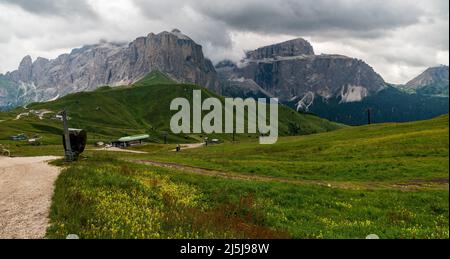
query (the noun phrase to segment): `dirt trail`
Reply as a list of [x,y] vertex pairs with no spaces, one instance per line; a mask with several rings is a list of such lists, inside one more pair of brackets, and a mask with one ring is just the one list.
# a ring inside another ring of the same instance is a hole
[[109,147],[107,148],[88,149],[85,150],[89,151],[100,151],[117,152],[133,153],[136,154],[148,154],[148,152],[132,150],[118,148],[116,147]]
[[174,163],[152,161],[146,160],[133,161],[140,164],[141,164],[174,169],[185,172],[190,173],[225,178],[229,179],[257,181],[264,181],[286,183],[304,185],[313,185],[330,188],[354,190],[367,190],[384,188],[408,191],[415,191],[422,188],[449,189],[448,180],[444,181],[431,180],[429,181],[412,181],[401,183],[366,182],[349,182],[341,181],[337,182],[313,180],[298,180],[267,176],[233,172],[228,172],[192,166],[183,165]]
[[0,239],[11,238],[23,238],[28,239],[43,238],[45,234],[48,223],[48,214],[53,193],[54,182],[59,174],[60,170],[56,167],[47,164],[47,161],[53,160],[59,158],[52,156],[45,156],[41,157],[26,157],[14,158],[0,157]]
[[240,180],[251,180],[266,181],[287,183],[302,184],[311,184],[329,187],[333,187],[329,184],[317,181],[303,180],[299,180],[287,179],[267,176],[244,174],[245,173],[228,172],[197,167],[178,164],[174,163],[160,162],[145,160],[135,161],[136,163],[154,166],[174,169],[190,173],[212,176],[220,177],[224,178]]
[[[181,151],[188,149],[192,149],[199,148],[205,145],[204,143],[196,143],[194,144],[182,144],[181,147]],[[174,152],[176,152],[176,149],[171,150]]]

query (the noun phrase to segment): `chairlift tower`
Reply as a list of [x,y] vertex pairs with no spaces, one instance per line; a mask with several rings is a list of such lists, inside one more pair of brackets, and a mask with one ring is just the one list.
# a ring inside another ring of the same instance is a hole
[[164,140],[164,144],[168,144],[167,143],[168,132],[167,131],[163,131],[162,133]]
[[75,157],[71,147],[70,136],[67,119],[67,113],[65,109],[59,114],[61,114],[63,122],[64,133],[65,145],[65,158],[67,162],[71,162],[74,161]]
[[370,108],[369,107],[366,111],[367,113],[368,125],[372,124],[371,123],[371,113],[372,109]]

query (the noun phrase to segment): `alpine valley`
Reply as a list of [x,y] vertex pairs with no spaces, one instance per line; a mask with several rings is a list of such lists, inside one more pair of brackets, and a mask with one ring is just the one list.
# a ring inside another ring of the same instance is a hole
[[448,66],[441,66],[427,69],[424,73],[404,85],[395,85],[388,83],[367,64],[361,60],[340,55],[316,55],[312,45],[307,41],[300,38],[248,51],[243,59],[237,63],[227,60],[222,61],[215,65],[203,55],[202,47],[176,29],[170,32],[151,33],[144,37],[140,37],[127,44],[104,42],[75,49],[52,60],[40,57],[33,61],[30,56],[26,56],[19,65],[18,69],[0,76],[0,110],[7,110],[34,102],[42,102],[55,100],[71,93],[93,91],[105,85],[114,86],[132,85],[151,72],[159,71],[175,82],[195,84],[206,88],[220,95],[235,97],[277,97],[280,101],[300,112],[312,113],[324,118],[337,122],[352,125],[367,124],[367,109],[372,110],[372,122],[400,122],[427,119],[448,113],[448,103],[449,73]]

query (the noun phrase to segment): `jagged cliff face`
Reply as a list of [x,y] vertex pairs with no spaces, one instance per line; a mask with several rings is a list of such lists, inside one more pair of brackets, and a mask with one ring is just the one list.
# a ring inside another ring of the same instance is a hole
[[208,88],[217,91],[219,86],[214,67],[210,61],[203,56],[202,47],[186,36],[182,34],[177,30],[155,34],[151,33],[146,37],[141,37],[128,44],[121,44],[103,43],[75,49],[69,54],[64,54],[53,60],[39,58],[34,61],[28,56],[23,59],[19,66],[18,70],[6,74],[3,79],[16,87],[2,87],[5,83],[0,86],[3,92],[8,91],[8,96],[15,96],[15,100],[0,99],[0,106],[11,105],[17,105],[35,101],[45,101],[75,92],[93,90],[104,85],[114,86],[131,84],[152,71],[160,71],[170,76],[177,81],[185,83],[194,83]]
[[222,92],[229,96],[244,97],[278,97],[280,101],[300,111],[311,112],[327,119],[351,125],[359,125],[367,123],[367,108],[372,110],[372,122],[399,122],[429,119],[448,112],[448,67],[431,68],[405,86],[415,88],[414,92],[402,93],[404,86],[397,86],[400,90],[387,83],[367,64],[360,60],[340,55],[315,55],[311,45],[304,40],[298,39],[282,43],[260,48],[254,51],[247,52],[245,58],[237,64],[229,61],[220,62],[215,66],[222,84]]
[[[261,48],[247,53],[246,58],[233,69],[233,74],[228,71],[225,77],[234,82],[251,80],[273,96],[277,97],[284,102],[299,101],[299,108],[303,109],[310,104],[305,101],[312,102],[318,96],[325,98],[339,98],[341,102],[358,102],[385,87],[385,82],[374,70],[363,61],[339,55],[315,55],[312,46],[306,41],[302,39],[294,40]],[[223,73],[224,69],[220,68],[218,72],[224,77]]]
[[237,71],[238,76],[246,78],[251,78],[259,85],[274,95],[285,101],[300,97],[312,93],[326,98],[330,98],[340,96],[344,102],[360,101],[371,93],[374,93],[383,87],[384,83],[383,79],[371,69],[368,65],[361,61],[342,56],[332,55],[324,55],[316,56],[312,55],[293,58],[280,58],[269,61],[251,61],[245,66]]
[[257,50],[246,52],[246,59],[250,60],[254,60],[269,59],[277,57],[288,57],[304,55],[314,55],[314,50],[310,43],[303,39],[300,38],[296,39],[277,44],[272,45],[259,48]]

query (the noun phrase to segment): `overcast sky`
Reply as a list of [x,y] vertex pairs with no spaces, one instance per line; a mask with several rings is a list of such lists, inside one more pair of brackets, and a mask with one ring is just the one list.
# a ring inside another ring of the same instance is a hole
[[317,54],[341,54],[365,60],[390,83],[404,83],[428,67],[449,63],[449,0],[247,0],[230,0],[226,1],[210,0],[11,0],[0,0],[0,74],[16,69],[21,59],[28,54],[35,58],[39,56],[53,58],[73,48],[102,41],[128,42],[139,36],[144,36],[151,32],[171,31],[174,27],[179,29],[204,47],[205,55],[215,62],[228,58],[236,61],[242,58],[244,51],[298,37],[303,37],[311,42]]

